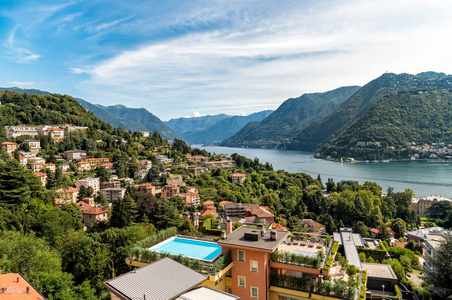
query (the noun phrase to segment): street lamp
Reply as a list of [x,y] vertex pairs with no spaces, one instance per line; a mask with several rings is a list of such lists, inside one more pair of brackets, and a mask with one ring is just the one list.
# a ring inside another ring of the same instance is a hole
[[383,299],[384,297],[384,291],[385,285],[382,285],[383,291]]

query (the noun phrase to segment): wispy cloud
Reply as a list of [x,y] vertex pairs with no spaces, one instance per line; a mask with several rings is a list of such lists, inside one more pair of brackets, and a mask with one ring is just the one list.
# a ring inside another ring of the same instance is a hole
[[15,59],[17,62],[22,63],[28,63],[34,61],[42,56],[40,55],[35,53],[29,49],[19,46],[16,45],[15,38],[16,33],[20,26],[16,26],[11,32],[4,46],[9,50],[11,54],[11,58]]
[[108,28],[113,27],[128,20],[129,20],[135,16],[130,16],[128,17],[127,17],[120,19],[98,25],[95,28],[95,30],[100,31],[100,30],[104,30]]
[[9,81],[8,83],[12,85],[19,86],[19,87],[22,86],[35,86],[43,84],[47,84],[44,82],[36,82],[32,81],[28,82],[16,81]]

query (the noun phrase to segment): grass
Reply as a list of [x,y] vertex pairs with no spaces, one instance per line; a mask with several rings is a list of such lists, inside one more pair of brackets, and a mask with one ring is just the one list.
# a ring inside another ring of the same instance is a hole
[[416,274],[421,275],[422,273],[422,271],[418,270],[412,269],[411,273],[414,274]]

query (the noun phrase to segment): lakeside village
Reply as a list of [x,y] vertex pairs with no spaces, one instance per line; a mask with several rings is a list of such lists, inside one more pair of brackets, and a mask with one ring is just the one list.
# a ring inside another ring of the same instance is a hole
[[[164,229],[135,244],[124,259],[128,265],[137,268],[104,282],[103,286],[111,293],[110,299],[269,299],[273,300],[312,299],[420,299],[416,292],[406,286],[412,282],[422,286],[422,271],[435,268],[428,264],[446,239],[447,231],[443,228],[425,223],[416,230],[408,231],[388,227],[384,233],[374,227],[364,232],[356,232],[351,228],[338,228],[331,234],[326,233],[329,225],[308,219],[291,220],[293,231],[287,229],[288,220],[284,214],[274,215],[268,206],[251,203],[202,201],[203,196],[199,189],[186,184],[187,176],[171,173],[176,168],[186,169],[190,174],[188,178],[196,178],[217,170],[226,171],[231,184],[242,186],[249,180],[249,174],[238,172],[237,163],[232,157],[224,155],[212,156],[186,154],[186,162],[176,162],[170,157],[170,146],[161,146],[151,152],[156,160],[138,160],[132,178],[117,176],[117,165],[107,157],[89,157],[86,150],[68,150],[47,160],[40,156],[41,150],[40,136],[47,135],[56,143],[62,142],[67,135],[88,128],[67,125],[63,126],[6,126],[6,137],[12,139],[27,136],[21,143],[6,141],[1,143],[2,149],[26,168],[31,169],[45,187],[55,179],[55,173],[60,172],[73,178],[73,185],[56,190],[55,205],[59,207],[74,203],[80,208],[85,226],[108,221],[111,207],[126,195],[127,188],[132,187],[152,196],[168,199],[177,196],[182,199],[185,211],[181,216],[193,226],[204,228],[204,237],[179,235],[175,227]],[[11,296],[4,299],[46,299],[39,291],[17,272],[0,275],[1,297]],[[425,218],[434,203],[452,201],[439,196],[427,196],[418,198],[413,197],[409,206],[411,213]],[[166,167],[156,175],[165,181],[146,181],[156,163]],[[141,132],[142,137],[149,137],[149,132]],[[117,143],[128,143],[120,138]]]

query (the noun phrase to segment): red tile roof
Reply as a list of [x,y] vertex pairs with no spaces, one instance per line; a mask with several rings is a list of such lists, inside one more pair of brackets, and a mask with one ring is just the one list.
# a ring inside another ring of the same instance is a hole
[[246,207],[245,210],[246,211],[250,212],[253,216],[255,216],[259,218],[270,218],[275,216],[265,208],[260,206],[249,206],[251,207]]
[[10,273],[6,274],[0,275],[0,286],[3,290],[0,294],[0,299],[5,300],[44,300],[45,298],[26,280],[20,274],[16,273]]

